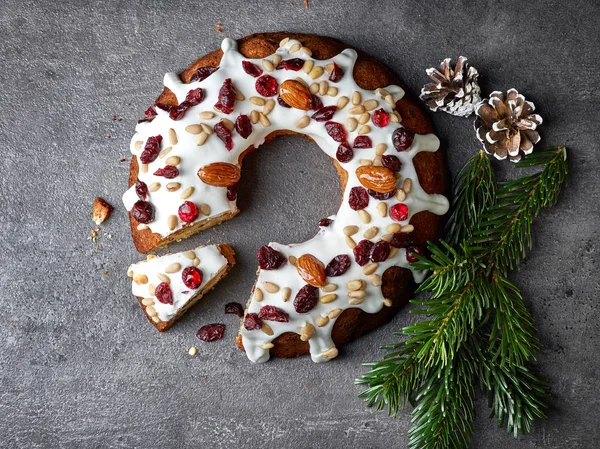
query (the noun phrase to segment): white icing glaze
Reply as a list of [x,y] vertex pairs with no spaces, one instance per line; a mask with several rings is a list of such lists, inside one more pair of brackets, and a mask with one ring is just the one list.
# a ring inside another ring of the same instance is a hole
[[[391,138],[393,130],[402,125],[391,122],[383,129],[373,125],[368,135],[374,144],[372,149],[356,149],[352,161],[340,164],[349,174],[342,205],[330,226],[322,229],[311,241],[293,245],[269,244],[287,257],[311,254],[327,265],[332,258],[340,254],[349,254],[353,262],[351,267],[344,275],[327,279],[338,286],[336,300],[328,304],[319,303],[313,310],[305,314],[295,313],[292,300],[305,282],[289,262],[279,269],[270,271],[260,270],[257,285],[264,291],[264,299],[260,302],[252,300],[247,311],[257,313],[263,305],[273,305],[286,311],[291,319],[286,323],[268,321],[274,335],[268,335],[260,330],[241,329],[244,347],[250,360],[259,363],[269,359],[269,350],[260,347],[286,332],[299,332],[306,323],[312,323],[317,331],[309,341],[312,360],[318,362],[330,360],[322,354],[334,346],[330,335],[336,319],[331,319],[326,326],[317,327],[316,319],[334,309],[359,308],[370,313],[378,312],[384,304],[380,286],[373,286],[356,262],[342,232],[344,226],[357,225],[360,231],[353,237],[358,243],[366,229],[376,225],[379,231],[373,242],[386,233],[385,228],[394,221],[388,216],[380,217],[376,207],[379,201],[371,197],[366,211],[371,215],[371,222],[363,225],[356,212],[348,206],[350,188],[361,185],[355,174],[360,159],[374,159],[376,144],[387,143],[387,154],[394,154],[402,163],[398,187],[406,177],[412,179],[412,190],[403,202],[409,209],[408,219],[399,224],[406,225],[414,214],[427,210],[440,215],[448,211],[448,200],[440,195],[428,195],[420,186],[412,160],[421,151],[435,152],[439,147],[439,139],[432,134],[416,136],[409,150],[398,153],[393,147]],[[211,217],[236,210],[235,202],[228,201],[225,188],[209,186],[200,181],[196,174],[199,168],[214,162],[227,162],[237,165],[240,154],[251,145],[258,146],[263,143],[267,135],[276,130],[291,130],[304,133],[311,137],[328,156],[334,158],[339,144],[326,133],[324,123],[311,120],[308,126],[299,131],[295,125],[299,118],[315,112],[286,108],[277,104],[269,116],[270,126],[253,125],[253,132],[246,141],[233,131],[234,151],[227,151],[219,138],[212,134],[202,146],[196,146],[196,137],[184,131],[186,126],[202,122],[214,127],[224,116],[233,121],[241,114],[250,115],[252,110],[263,110],[247,100],[253,96],[260,96],[255,89],[256,78],[246,74],[242,68],[242,61],[247,60],[262,67],[260,59],[254,60],[244,58],[237,50],[237,42],[226,38],[222,44],[223,55],[219,69],[202,82],[183,84],[175,73],[165,74],[164,83],[176,96],[179,102],[184,100],[189,90],[199,87],[204,89],[206,96],[203,102],[189,110],[182,120],[176,121],[170,119],[167,112],[160,110],[154,121],[139,123],[131,143],[131,152],[138,158],[144,148],[136,149],[134,143],[159,134],[163,136],[162,148],[169,146],[167,135],[171,127],[177,132],[178,141],[169,154],[181,157],[180,174],[174,181],[182,183],[181,189],[191,185],[195,187],[195,192],[188,200],[197,203],[207,203],[211,209]],[[330,60],[315,61],[315,66],[323,67],[334,61],[344,70],[344,77],[338,82],[329,84],[339,90],[336,96],[320,96],[324,106],[335,105],[340,96],[351,98],[353,92],[359,91],[363,102],[370,99],[378,100],[378,107],[389,113],[393,110],[377,93],[359,88],[352,76],[357,55],[354,50],[347,49]],[[180,191],[172,193],[163,188],[149,195],[155,207],[155,220],[147,226],[164,237],[181,228],[181,224],[173,231],[168,230],[167,219],[168,215],[177,215]],[[225,78],[231,78],[234,85],[245,97],[245,101],[236,101],[234,112],[228,115],[215,111],[215,118],[201,121],[198,114],[202,111],[212,111]],[[351,305],[348,301],[346,283],[354,279],[365,279],[367,283],[365,300],[361,304]],[[309,85],[329,78],[327,71],[314,81],[303,71],[276,70],[267,74],[276,78],[279,84],[288,79],[303,78]],[[381,275],[390,265],[409,268],[404,249],[400,249],[394,256],[379,264],[376,274]],[[165,165],[164,159],[159,158],[149,164],[147,173],[139,172],[139,179],[149,185],[157,181],[164,185],[165,179],[151,175],[155,170]],[[291,289],[291,299],[285,303],[280,293],[268,294],[261,286],[266,281]],[[283,59],[295,58],[311,59],[308,55],[300,51],[289,54],[290,47],[300,42],[290,40],[276,51]],[[352,103],[337,111],[331,120],[345,125]],[[122,197],[129,211],[137,199],[133,186]],[[393,97],[394,102],[403,97],[404,92],[400,87],[392,85],[385,88]],[[412,271],[415,281],[422,282],[425,273]],[[348,141],[351,145],[358,133],[358,129],[348,133]],[[394,197],[384,202],[390,207],[399,201]]]
[[[143,274],[147,276],[147,282],[143,283],[132,282],[132,292],[135,296],[143,298],[154,298],[153,306],[159,319],[164,322],[171,320],[188,301],[227,265],[227,260],[220,252],[216,245],[202,247],[198,247],[192,250],[200,261],[197,267],[203,274],[202,282],[197,289],[190,289],[182,281],[182,271],[187,267],[192,266],[193,260],[185,256],[183,252],[157,257],[151,257],[146,260],[131,265],[128,269],[128,273],[132,276]],[[170,278],[170,285],[173,295],[173,305],[161,303],[149,290],[150,285],[158,286],[163,281],[158,277],[159,273],[165,274]],[[181,267],[176,273],[166,274],[165,270],[170,264],[179,263]]]

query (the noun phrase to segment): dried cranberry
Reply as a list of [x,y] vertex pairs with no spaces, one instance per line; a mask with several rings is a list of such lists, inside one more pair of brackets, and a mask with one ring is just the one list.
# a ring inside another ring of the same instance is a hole
[[225,305],[225,313],[228,314],[234,314],[238,316],[238,317],[242,317],[243,315],[243,308],[239,303],[235,302],[230,302]]
[[350,207],[354,210],[359,210],[363,209],[367,207],[369,203],[369,198],[367,190],[362,187],[358,186],[354,187],[350,190],[349,199],[349,203]]
[[386,261],[390,253],[390,244],[384,240],[380,240],[374,244],[372,248],[370,253],[370,257],[371,261],[376,262],[381,262]]
[[397,172],[401,170],[402,164],[400,160],[397,156],[391,155],[384,155],[382,156],[381,157],[381,162],[383,166],[395,172]]
[[319,226],[322,227],[328,227],[332,222],[332,220],[328,218],[322,218],[319,222]]
[[146,184],[138,179],[137,178],[135,186],[135,190],[137,195],[141,200],[145,200],[148,194],[148,188]]
[[214,105],[215,109],[216,109],[226,114],[230,114],[233,111],[236,98],[236,93],[234,85],[232,83],[231,78],[227,78],[224,82],[219,91],[218,102]]
[[407,261],[411,263],[415,263],[419,261],[419,259],[413,254],[417,254],[423,256],[424,254],[423,250],[421,248],[414,246],[407,248],[406,253],[406,257]]
[[131,213],[134,219],[140,223],[146,224],[152,222],[154,218],[154,210],[153,206],[150,202],[139,200],[132,206]]
[[179,171],[176,166],[167,165],[163,168],[158,168],[154,173],[155,176],[162,176],[168,179],[172,179],[178,176],[179,175]]
[[184,117],[184,116],[188,109],[192,106],[189,102],[185,101],[184,101],[174,108],[172,108],[169,112],[169,116],[172,120],[177,121]]
[[245,318],[244,321],[244,328],[247,330],[256,330],[261,329],[262,325],[262,321],[258,316],[258,314],[254,313],[248,313]]
[[248,116],[241,114],[236,120],[235,124],[235,128],[238,133],[242,138],[246,139],[251,134],[252,130],[252,125],[250,120]]
[[332,121],[328,121],[325,125],[326,130],[328,134],[333,140],[338,142],[342,142],[346,141],[347,134],[345,129],[342,124]]
[[161,282],[155,289],[155,295],[158,301],[165,304],[173,305],[173,294],[169,284],[165,282]]
[[259,267],[264,270],[272,270],[279,269],[286,261],[285,256],[280,252],[274,249],[267,245],[263,245],[260,249],[257,254],[257,258]]
[[237,199],[238,187],[238,183],[236,183],[228,187],[227,188],[227,197],[229,201],[234,201]]
[[385,110],[381,108],[374,111],[372,120],[375,126],[382,127],[388,126],[387,125],[389,121],[389,114],[384,111]]
[[303,59],[299,58],[291,58],[293,59],[283,60],[279,62],[276,67],[277,70],[283,69],[288,70],[297,71],[301,70],[305,62]]
[[193,73],[190,79],[190,82],[201,81],[205,79],[213,73],[217,71],[219,67],[207,66],[198,69]]
[[277,80],[273,77],[269,75],[263,75],[257,79],[256,84],[255,82],[255,87],[258,93],[263,96],[268,97],[276,95],[278,91],[278,84]]
[[397,128],[392,135],[392,140],[394,147],[398,152],[405,151],[410,147],[413,142],[415,134],[414,132],[405,128]]
[[351,161],[354,155],[353,151],[349,144],[346,142],[344,142],[339,145],[336,153],[336,157],[339,162],[344,163]]
[[194,202],[189,201],[185,201],[178,209],[178,214],[181,220],[187,223],[193,222],[197,218],[199,214],[198,209]]
[[394,195],[394,191],[386,192],[383,193],[374,191],[375,190],[368,189],[368,194],[375,199],[380,200],[380,201],[387,200],[393,197]]
[[311,95],[311,109],[316,111],[324,107],[322,101],[319,96],[315,95]]
[[372,148],[372,141],[370,137],[365,135],[361,135],[356,137],[353,144],[353,148],[361,149],[366,148]]
[[222,140],[227,150],[230,151],[233,149],[233,143],[231,131],[226,127],[223,121],[218,122],[213,128],[214,132],[220,140]]
[[224,334],[225,324],[215,323],[214,324],[210,324],[202,326],[198,331],[196,335],[198,338],[206,342],[211,342],[219,340],[223,338]]
[[287,108],[291,108],[291,106],[284,101],[281,97],[282,96],[278,96],[277,99],[278,104],[283,107]]
[[140,155],[140,159],[141,163],[146,164],[153,162],[158,156],[160,149],[160,144],[162,140],[161,134],[156,136],[152,136],[147,139],[144,149]]
[[310,311],[317,305],[318,301],[319,292],[318,288],[308,284],[306,284],[299,290],[295,297],[294,302],[294,308],[297,313],[306,313]]
[[287,313],[281,309],[274,306],[266,305],[261,308],[258,314],[258,316],[261,320],[265,320],[281,322],[289,322],[289,317]]
[[329,77],[329,81],[336,82],[340,81],[343,77],[344,73],[343,69],[336,64],[338,63],[333,62],[333,68],[331,73]]
[[182,272],[182,280],[185,286],[191,289],[197,289],[202,283],[203,279],[203,275],[201,271],[197,268],[193,266],[187,266]]
[[363,239],[365,240],[361,240],[353,250],[355,261],[361,266],[365,266],[369,262],[371,250],[373,246],[373,242],[369,240]]
[[259,76],[263,73],[263,70],[257,65],[248,61],[242,61],[243,68],[245,72],[255,78]]
[[397,232],[392,235],[390,242],[391,246],[398,248],[407,248],[413,244],[413,240],[410,233],[402,232]]
[[185,101],[189,103],[190,106],[195,106],[202,102],[204,100],[205,96],[204,90],[201,88],[197,88],[191,90],[187,93]]
[[313,119],[318,122],[324,122],[330,120],[338,109],[337,110],[337,106],[333,105],[331,106],[323,107],[317,110],[311,117]]
[[389,213],[392,218],[397,221],[401,221],[405,220],[408,216],[408,208],[405,204],[401,203],[400,203],[393,205],[390,209]]
[[343,275],[349,268],[351,264],[351,258],[347,255],[338,255],[332,259],[329,263],[326,268],[326,273],[328,277],[331,277]]

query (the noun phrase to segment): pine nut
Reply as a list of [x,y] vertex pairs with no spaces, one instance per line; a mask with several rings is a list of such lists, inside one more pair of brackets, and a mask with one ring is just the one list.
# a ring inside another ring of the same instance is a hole
[[367,123],[370,119],[370,115],[368,112],[364,112],[366,113],[361,114],[358,120],[359,122],[359,124],[363,125]]
[[277,293],[280,289],[280,288],[277,284],[270,282],[266,281],[264,282],[263,283],[263,288],[269,293],[273,293],[271,294]]
[[148,283],[148,277],[144,274],[138,273],[134,273],[133,277],[133,281],[137,284],[139,285]]
[[315,320],[318,327],[322,327],[328,324],[329,320],[329,317],[325,316],[319,315]]
[[243,94],[240,90],[236,89],[235,92],[236,100],[239,101],[243,101],[245,100],[245,96]]
[[261,331],[270,336],[273,335],[273,331],[271,327],[267,324],[263,322],[261,327]]
[[322,291],[327,292],[332,292],[336,290],[337,289],[337,285],[333,283],[329,283],[322,287],[321,288]]
[[281,55],[277,54],[275,54],[272,59],[273,65],[276,66],[280,63],[282,59]]
[[382,285],[382,281],[381,276],[380,276],[376,274],[372,274],[370,277],[371,282],[373,286],[377,287]]
[[169,146],[160,151],[159,155],[158,157],[162,159],[163,158],[167,155],[169,154],[172,149],[172,146]]
[[312,56],[312,52],[309,48],[305,47],[301,47],[301,51],[309,56]]
[[301,45],[298,43],[293,43],[295,44],[291,45],[288,51],[290,52],[288,53],[294,53],[300,50],[301,49]]
[[390,252],[387,259],[390,259],[394,257],[398,251],[398,248],[392,246],[390,249]]
[[168,165],[176,166],[180,164],[181,160],[181,158],[177,156],[172,156],[168,158],[167,158],[165,162]]
[[271,125],[271,123],[269,119],[262,113],[259,113],[259,119],[261,126],[265,128]]
[[402,226],[401,232],[408,233],[413,232],[414,230],[414,226],[410,224]]
[[395,103],[393,99],[392,95],[389,94],[384,97],[385,102],[389,104],[391,106],[395,107]]
[[265,106],[263,105],[267,102],[261,97],[253,96],[248,100],[253,104],[259,106]]
[[154,299],[150,297],[149,298],[145,298],[141,301],[143,305],[147,306],[151,306],[154,305]]
[[394,123],[399,123],[401,122],[401,118],[399,114],[395,111],[392,112],[394,113],[390,114],[390,121]]
[[193,260],[196,256],[195,257],[195,253],[193,250],[189,250],[182,253],[184,257],[185,257],[190,260]]
[[154,316],[152,317],[151,317],[153,322],[155,323],[159,323],[160,322],[160,318],[159,320],[158,316]]
[[155,192],[159,190],[161,186],[160,182],[155,182],[151,184],[150,185],[148,188],[149,192]]
[[327,304],[336,300],[337,298],[337,294],[333,293],[331,293],[321,297],[319,300],[322,304]]
[[198,267],[200,263],[200,259],[199,258],[195,258],[192,262],[192,264],[194,267]]
[[323,96],[326,95],[327,92],[329,88],[329,85],[327,81],[324,80],[319,82],[319,94]]
[[386,227],[386,231],[389,233],[396,233],[401,231],[402,227],[400,224],[396,223],[392,223]]
[[198,137],[196,141],[196,145],[198,146],[202,146],[205,143],[209,136],[207,133],[202,132]]
[[357,245],[355,241],[350,236],[346,236],[345,241],[345,242],[349,248],[354,249],[356,246]]
[[382,217],[386,217],[387,215],[387,210],[388,208],[386,203],[385,202],[381,202],[377,204],[376,208],[381,218]]
[[262,61],[262,65],[266,72],[273,72],[274,68],[273,64],[271,61],[264,59]]
[[378,231],[378,227],[374,226],[370,227],[364,231],[363,236],[366,239],[371,239],[375,237],[377,235]]
[[305,61],[303,67],[302,66],[302,71],[308,74],[313,69],[314,65],[314,61],[309,59]]
[[367,134],[371,132],[371,127],[368,125],[364,125],[358,130],[358,134],[361,135]]
[[382,156],[385,152],[387,150],[387,146],[385,143],[381,143],[376,146],[376,155],[378,156]]
[[149,284],[148,287],[148,291],[150,295],[155,296],[156,286],[153,284]]
[[180,188],[181,184],[178,182],[168,182],[166,186],[167,191],[172,192],[176,191]]
[[274,344],[269,342],[270,343],[267,343],[260,345],[260,348],[266,350],[270,349],[274,347]]
[[382,240],[389,242],[392,240],[393,234],[386,234],[382,236],[381,239]]
[[347,127],[348,131],[353,132],[358,126],[358,122],[355,118],[351,117],[348,117],[346,121],[346,129]]
[[198,206],[199,210],[203,215],[208,216],[211,214],[211,209],[209,205],[205,203],[203,203]]
[[361,96],[360,92],[356,91],[354,91],[352,95],[352,104],[356,106],[361,104]]
[[324,72],[322,67],[318,66],[315,66],[311,71],[309,74],[309,77],[314,80],[322,76],[323,72]]
[[343,228],[343,233],[347,236],[351,236],[355,234],[359,231],[359,227],[355,225],[348,225]]
[[310,93],[314,95],[318,93],[319,89],[319,84],[317,83],[312,83],[311,85],[310,83],[309,89]]
[[382,88],[379,88],[374,92],[378,93],[381,97],[386,97],[384,96],[390,95],[388,91],[387,90]]
[[376,156],[373,160],[373,165],[376,166],[383,166],[381,156]]
[[367,111],[371,111],[375,109],[378,105],[378,101],[373,99],[371,99],[364,102],[363,105]]
[[338,95],[338,88],[336,87],[329,87],[326,93],[327,96],[334,97]]
[[146,309],[145,308],[147,314],[152,317],[157,316],[157,312],[153,306],[147,306]]
[[141,223],[139,225],[138,223],[137,230],[145,230],[150,228],[145,224]]
[[342,96],[340,97],[339,97],[336,104],[339,110],[343,109],[348,103],[350,99],[346,96]]
[[256,287],[254,293],[254,300],[258,302],[260,302],[263,300],[264,296],[262,291],[260,288]]
[[333,63],[329,63],[325,65],[325,71],[329,74],[331,74],[333,71],[334,66]]
[[193,194],[195,189],[193,186],[190,186],[183,190],[183,191],[180,196],[180,199],[188,199]]
[[362,223],[366,224],[370,223],[371,219],[371,217],[370,215],[366,210],[362,209],[363,210],[359,210],[358,213],[360,219]]
[[348,111],[349,114],[357,115],[365,113],[365,109],[364,106],[360,105],[350,108]]
[[209,135],[212,135],[214,131],[213,132],[213,128],[208,125],[203,123],[202,125],[201,123],[201,127],[203,131],[203,132]]
[[306,323],[301,329],[301,340],[303,341],[307,341],[313,336],[316,331],[315,327],[311,324],[310,323]]
[[177,227],[178,223],[178,217],[174,215],[170,215],[167,220],[168,226],[170,230],[174,230]]
[[211,111],[204,111],[200,113],[199,116],[202,119],[207,120],[211,119],[215,117],[215,113]]
[[148,164],[141,164],[141,172],[143,173],[147,173],[148,171]]
[[234,125],[232,121],[226,118],[222,118],[221,120],[226,128],[230,131],[231,131],[234,129]]
[[362,290],[363,288],[363,284],[362,280],[358,279],[354,280],[352,280],[347,283],[347,289],[350,291],[355,291]]
[[181,270],[181,264],[177,262],[175,262],[169,265],[164,269],[165,273],[170,274],[176,273]]
[[387,298],[385,298],[384,301],[384,305],[388,307],[391,307],[393,304],[391,299]]
[[193,124],[185,127],[185,131],[191,134],[192,134],[196,135],[201,133],[202,131],[200,124]]
[[379,265],[377,262],[374,262],[367,265],[363,268],[363,273],[366,275],[370,275],[374,273],[377,269]]
[[170,128],[168,132],[169,140],[169,141],[171,144],[172,145],[176,145],[178,142],[177,134],[173,128]]
[[402,201],[404,201],[406,198],[406,192],[400,188],[401,189],[397,189],[395,196],[397,200]]
[[304,128],[310,124],[310,118],[308,115],[304,115],[304,116],[297,120],[296,125],[297,128],[300,129]]
[[323,357],[327,359],[332,359],[338,356],[338,352],[339,353],[337,348],[334,347],[329,349],[322,354]]
[[362,303],[363,301],[364,303],[364,298],[350,298],[348,302],[352,305],[357,305]]
[[258,111],[254,110],[252,110],[250,114],[251,123],[254,124],[258,123],[259,119],[259,115]]
[[359,165],[364,166],[369,166],[373,165],[373,161],[372,161],[368,159],[359,159]]
[[141,141],[136,141],[134,144],[134,148],[137,150],[141,149],[142,145],[143,142]]
[[288,259],[291,265],[295,266],[297,261],[297,258],[295,256],[291,255]]
[[334,319],[336,318],[342,313],[342,309],[337,308],[339,309],[335,309],[331,310],[328,314],[328,316],[330,319]]
[[284,287],[282,290],[282,298],[283,302],[287,302],[290,298],[291,294],[291,289],[288,287]]
[[412,180],[411,178],[407,178],[403,181],[402,186],[402,190],[407,194],[411,192],[412,188]]
[[271,99],[267,100],[263,109],[263,113],[264,115],[268,115],[273,109],[275,105],[275,100]]
[[170,277],[165,274],[161,273],[157,273],[157,276],[161,282],[164,282],[170,285],[171,281]]

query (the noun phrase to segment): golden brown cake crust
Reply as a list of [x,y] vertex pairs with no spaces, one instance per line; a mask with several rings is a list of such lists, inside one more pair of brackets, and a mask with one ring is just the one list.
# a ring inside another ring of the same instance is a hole
[[[411,271],[398,267],[391,267],[383,274],[383,296],[392,300],[392,307],[386,307],[376,314],[368,314],[357,309],[348,309],[337,319],[332,332],[332,339],[338,347],[390,319],[413,295],[415,287]],[[288,37],[298,40],[311,50],[313,59],[329,59],[349,47],[336,39],[313,35],[277,32],[252,34],[238,41],[238,49],[247,58],[263,58],[275,52],[283,38]],[[448,177],[442,150],[435,152],[421,152],[414,159],[415,168],[421,185],[427,193],[447,193]],[[165,239],[149,230],[137,230],[138,223],[130,215],[132,235],[137,249],[141,252],[147,252],[175,240],[179,240],[207,227],[212,226],[233,217],[235,212],[187,226]],[[361,88],[372,90],[394,84],[404,87],[403,83],[386,67],[378,61],[357,49],[358,57],[353,74],[356,82]],[[402,125],[420,134],[432,133],[433,129],[429,119],[408,93],[396,103],[396,109],[402,117]],[[415,243],[422,245],[439,237],[444,223],[444,218],[426,211],[412,216],[411,223],[416,227],[413,236]],[[292,357],[309,353],[309,344],[300,340],[299,334],[286,333],[273,340],[275,346],[270,351],[273,357]],[[198,68],[206,66],[219,66],[223,51],[217,50],[195,61],[180,76],[183,82],[189,82],[192,75]],[[177,104],[175,97],[166,87],[156,101],[173,105]],[[133,185],[137,178],[138,168],[135,156],[131,161],[129,185]],[[347,178],[346,173],[334,159],[343,189]],[[269,134],[265,142],[270,141],[278,135],[299,134],[291,131],[280,131]],[[251,146],[241,155],[240,162],[246,154],[255,149]],[[243,349],[240,334],[235,341]]]

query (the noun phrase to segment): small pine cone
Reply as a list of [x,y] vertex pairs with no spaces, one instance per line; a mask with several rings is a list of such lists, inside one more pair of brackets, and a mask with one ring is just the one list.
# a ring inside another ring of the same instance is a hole
[[489,99],[478,104],[475,112],[477,116],[475,127],[478,138],[482,143],[486,152],[493,155],[498,159],[504,159],[508,156],[512,162],[518,162],[521,158],[520,150],[525,154],[529,154],[533,151],[533,147],[540,139],[537,128],[543,121],[540,115],[533,114],[535,107],[533,103],[525,100],[524,96],[515,89],[510,89],[506,94],[496,91],[491,94]]
[[467,58],[460,56],[453,70],[450,67],[450,58],[445,59],[440,65],[439,69],[431,68],[426,71],[428,75],[434,82],[426,84],[421,91],[420,97],[429,107],[434,112],[440,110],[456,116],[466,117],[472,114],[477,103],[481,101],[481,91],[477,82],[478,72],[475,68],[467,64]]

